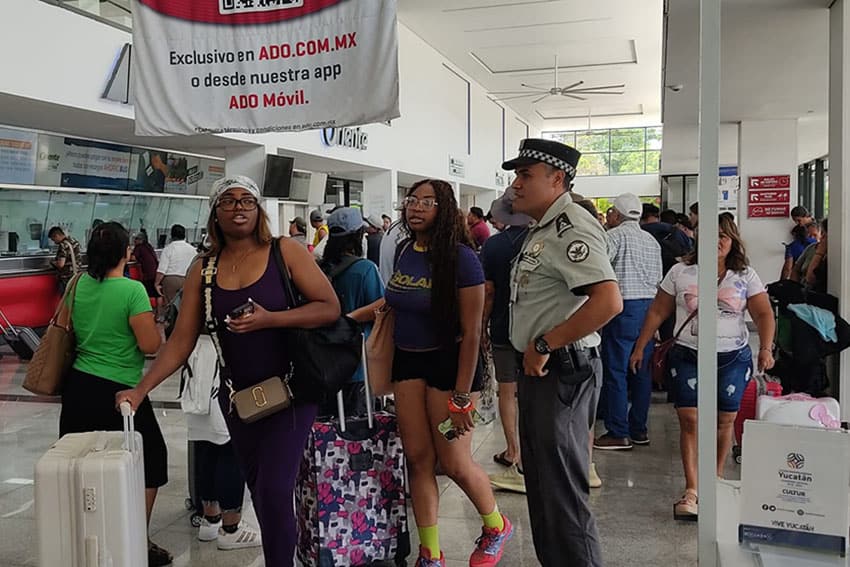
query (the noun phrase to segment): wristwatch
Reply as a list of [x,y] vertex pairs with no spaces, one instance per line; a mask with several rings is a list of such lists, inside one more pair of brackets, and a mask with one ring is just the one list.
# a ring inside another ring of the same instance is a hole
[[551,354],[552,350],[549,344],[545,339],[543,335],[541,335],[534,340],[534,347],[537,353],[542,355],[546,355]]

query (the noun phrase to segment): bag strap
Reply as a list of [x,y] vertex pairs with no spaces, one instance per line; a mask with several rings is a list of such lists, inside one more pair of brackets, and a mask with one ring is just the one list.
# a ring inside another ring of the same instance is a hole
[[272,255],[282,280],[287,301],[288,309],[292,309],[302,304],[297,299],[295,292],[294,284],[291,279],[291,276],[280,248],[280,242],[281,238],[277,237],[272,240]]
[[[698,313],[698,309],[695,309],[689,316],[680,327],[673,337],[673,342],[679,339],[680,335],[688,324],[696,317]],[[727,271],[726,269],[719,275],[717,284],[718,288],[722,282],[725,278]]]
[[350,255],[345,255],[338,264],[331,266],[329,270],[326,274],[331,281],[335,278],[340,276],[355,264],[361,261],[366,261],[366,259]]
[[217,281],[217,264],[219,260],[219,255],[205,257],[201,271],[202,281],[202,296],[204,304],[204,325],[212,340],[221,367],[226,367],[226,365],[221,348],[218,333],[218,323],[213,314],[212,293]]
[[50,321],[50,325],[54,325],[57,323],[59,316],[69,297],[71,297],[70,304],[67,304],[68,310],[68,317],[67,326],[63,327],[67,331],[71,331],[73,327],[72,318],[73,310],[75,302],[77,285],[80,279],[84,275],[82,272],[75,275],[70,281]]

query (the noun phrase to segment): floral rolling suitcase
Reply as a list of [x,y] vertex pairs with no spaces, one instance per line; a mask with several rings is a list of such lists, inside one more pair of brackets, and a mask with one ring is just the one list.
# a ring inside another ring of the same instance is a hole
[[405,457],[395,415],[385,412],[374,412],[366,376],[367,418],[345,419],[341,394],[337,396],[340,420],[316,421],[308,440],[296,486],[296,505],[298,528],[297,557],[305,567],[356,567],[370,565],[405,565],[410,550],[405,491]]

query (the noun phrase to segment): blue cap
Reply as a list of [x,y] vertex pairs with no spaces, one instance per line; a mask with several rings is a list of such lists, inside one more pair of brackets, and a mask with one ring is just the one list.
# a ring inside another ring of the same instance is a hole
[[336,210],[328,216],[327,223],[330,237],[335,237],[346,236],[354,233],[365,226],[361,211],[357,209],[349,207],[343,207]]

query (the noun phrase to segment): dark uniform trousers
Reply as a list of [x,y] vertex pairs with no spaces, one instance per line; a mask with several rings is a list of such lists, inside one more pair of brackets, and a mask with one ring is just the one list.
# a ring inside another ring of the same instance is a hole
[[520,376],[518,382],[519,430],[529,512],[536,555],[543,567],[602,567],[601,550],[595,520],[589,506],[589,433],[593,423],[602,381],[602,364],[598,357],[590,361],[594,372],[592,377],[577,385],[562,384],[553,369],[544,377]]

